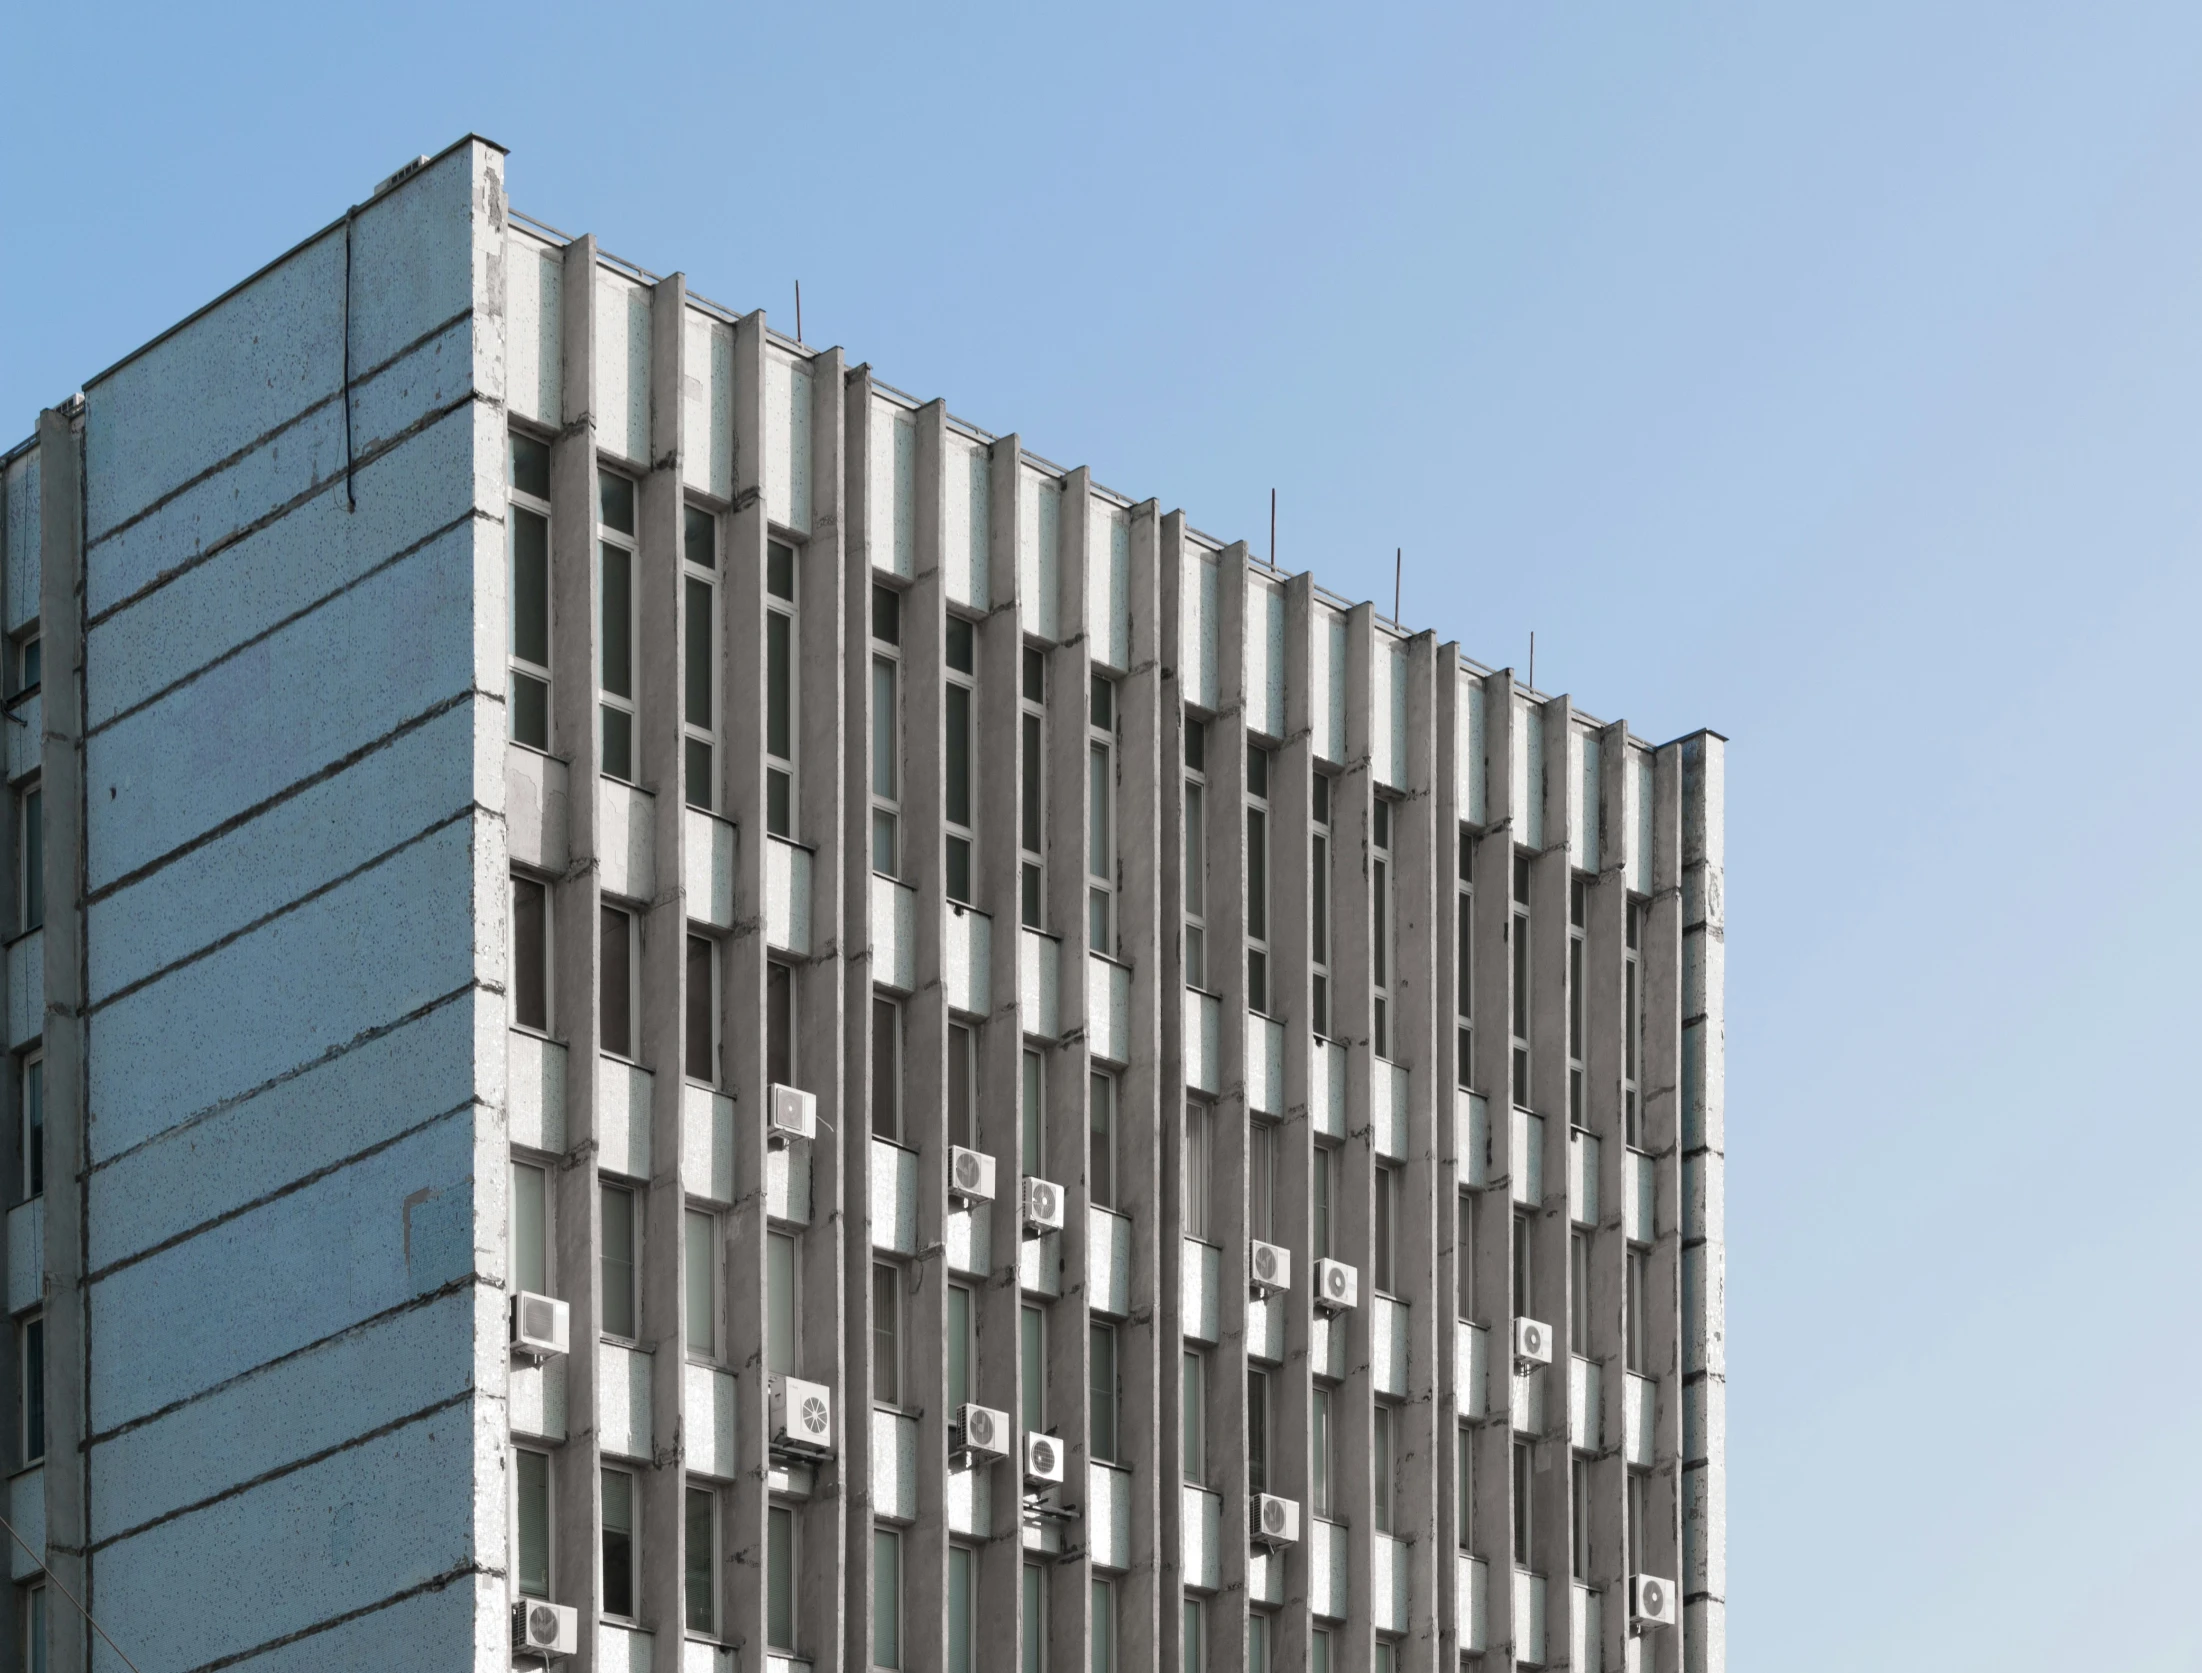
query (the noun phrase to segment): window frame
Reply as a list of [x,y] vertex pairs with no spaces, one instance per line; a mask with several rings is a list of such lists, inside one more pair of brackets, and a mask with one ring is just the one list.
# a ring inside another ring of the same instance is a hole
[[1513,884],[1508,920],[1510,987],[1511,1102],[1519,1108],[1532,1109],[1530,1079],[1533,1042],[1532,1017],[1534,966],[1529,904],[1531,854],[1516,846],[1511,856]]
[[1573,873],[1569,881],[1568,1000],[1568,1081],[1570,1126],[1587,1126],[1585,1046],[1586,1021],[1585,964],[1587,949],[1588,884],[1581,873]]
[[[640,1020],[642,1009],[641,976],[643,911],[614,897],[600,896],[598,927],[598,1051],[639,1067]],[[611,973],[603,951],[612,915],[621,919],[625,946],[626,988],[622,1043],[615,1049],[610,1043],[604,1001],[612,991],[609,981]]]
[[[553,701],[556,628],[556,590],[552,581],[554,520],[550,501],[517,486],[513,442],[521,439],[543,447],[547,456],[552,442],[508,423],[505,481],[508,510],[506,546],[507,611],[508,741],[548,754],[555,740],[556,722]],[[539,519],[543,527],[544,606],[544,663],[523,657],[518,648],[519,622],[519,517],[511,515],[512,509]],[[520,702],[518,680],[529,679],[543,687],[543,735],[540,743],[519,737]]]
[[[546,1039],[554,1039],[555,1009],[555,898],[553,881],[519,866],[511,869],[508,897],[508,1027]],[[520,933],[522,889],[534,890],[541,898],[539,957],[524,964]],[[522,997],[527,988],[527,975],[540,984],[541,1022],[530,1022],[520,1015]]]
[[[953,903],[976,906],[977,880],[980,875],[977,836],[979,794],[979,709],[976,688],[978,622],[950,612],[945,622],[942,665],[943,691],[942,722],[942,854],[944,895]],[[960,822],[952,816],[949,806],[953,768],[951,753],[953,690],[963,693],[965,734],[962,747],[966,819]],[[971,669],[955,668],[947,652],[947,641],[959,627],[969,630],[974,644]]]
[[[709,812],[716,811],[720,756],[719,718],[722,710],[719,670],[722,658],[721,593],[717,555],[721,545],[718,514],[691,499],[684,499],[681,550],[681,706],[683,745],[682,775],[685,804]],[[705,614],[699,637],[705,652],[703,660],[705,721],[697,721],[692,712],[692,683],[696,674],[699,632],[693,607],[699,588],[704,596]],[[712,562],[707,566],[695,562],[689,534],[700,516],[711,531]],[[696,751],[700,745],[703,752],[702,796],[698,795]]]
[[[1248,737],[1243,818],[1246,857],[1242,883],[1243,920],[1246,934],[1246,1000],[1249,1011],[1267,1018],[1277,1013],[1271,1002],[1269,958],[1269,920],[1273,889],[1269,861],[1271,810],[1268,783],[1277,751]],[[1253,765],[1258,757],[1262,764],[1258,774]]]
[[[725,1242],[719,1213],[691,1202],[683,1209],[683,1339],[686,1359],[695,1363],[715,1365],[724,1364],[723,1324],[725,1293],[722,1268]],[[699,1344],[694,1333],[699,1300],[697,1246],[700,1239],[704,1249],[701,1304],[708,1326],[708,1339]]]
[[[802,602],[802,549],[796,541],[769,534],[762,586],[766,710],[762,732],[766,773],[766,834],[792,842],[800,840],[800,784],[799,761],[802,723],[801,638]],[[786,709],[787,754],[776,754],[771,749],[771,709],[776,700]],[[787,553],[790,583],[787,595],[774,592],[770,578],[777,551]],[[772,646],[775,619],[784,622],[785,650],[782,667],[774,668]],[[774,682],[784,677],[786,690],[775,693]]]
[[[685,1478],[683,1500],[684,1571],[682,1587],[682,1615],[685,1634],[721,1638],[724,1612],[721,1591],[723,1502],[718,1487],[691,1474]],[[695,1559],[697,1543],[696,1513],[698,1499],[704,1501],[706,1522],[704,1532],[705,1560],[701,1570],[707,1619],[700,1623],[695,1618],[697,1598],[694,1589],[700,1574]]]
[[[623,530],[604,520],[605,480],[624,482],[638,502],[641,484],[637,479],[599,462],[595,505],[597,634],[595,648],[599,770],[602,775],[630,785],[639,785],[639,709],[638,674],[641,664],[640,610],[636,607],[642,569],[639,539],[639,506],[635,529]],[[623,553],[626,567],[626,636],[628,692],[616,692],[609,683],[606,649],[614,641],[606,615],[610,607],[610,552]],[[617,713],[625,716],[627,772],[613,771],[610,716]]]
[[[641,1571],[641,1536],[637,1471],[624,1465],[608,1463],[600,1467],[600,1513],[597,1546],[597,1595],[603,1616],[628,1624],[639,1621],[642,1602]],[[611,1544],[615,1531],[626,1534],[626,1589],[629,1608],[623,1610],[613,1607]],[[616,1531],[612,1524],[610,1482],[615,1478],[624,1478],[627,1528]]]
[[871,1262],[869,1400],[873,1408],[900,1412],[903,1408],[905,1358],[903,1271],[896,1263],[875,1259]]
[[[626,1311],[631,1330],[623,1332],[613,1328],[611,1307],[605,1305],[599,1317],[599,1333],[603,1338],[631,1347],[640,1344],[644,1331],[642,1275],[645,1236],[643,1192],[616,1178],[599,1178],[598,1231],[599,1294],[608,1302],[612,1292],[612,1266],[626,1265]],[[605,1228],[606,1206],[614,1194],[625,1199],[628,1205],[628,1257],[624,1263],[614,1261]]]
[[1021,648],[1018,723],[1020,780],[1019,791],[1019,916],[1022,927],[1044,932],[1047,913],[1045,878],[1049,802],[1046,766],[1046,647],[1028,643]]
[[[1087,835],[1088,950],[1113,959],[1116,955],[1117,828],[1118,692],[1116,679],[1104,672],[1090,672],[1087,712]],[[1105,693],[1108,711],[1105,725],[1098,713]]]
[[1379,1060],[1392,1061],[1390,1025],[1395,970],[1398,954],[1390,825],[1395,811],[1389,799],[1374,794],[1371,803],[1371,863],[1370,867],[1372,1051]]
[[[905,668],[900,643],[900,620],[903,594],[876,579],[872,583],[868,644],[871,675],[867,697],[870,707],[871,753],[867,768],[871,815],[869,838],[871,870],[876,874],[898,879],[902,876],[903,796],[903,705]],[[881,637],[881,598],[894,600],[894,637]],[[882,675],[888,683],[882,715]],[[882,769],[888,781],[882,789]]]
[[1455,947],[1456,1086],[1471,1091],[1474,1084],[1473,1037],[1474,1023],[1474,899],[1473,862],[1477,836],[1467,825],[1459,828],[1456,890]]
[[42,1196],[45,1170],[44,1051],[41,1042],[25,1051],[18,1060],[17,1082],[18,1100],[18,1144],[23,1202]]
[[[555,1480],[555,1455],[551,1447],[515,1442],[509,1536],[511,1540],[513,1588],[516,1596],[548,1600],[557,1596],[557,1496]],[[523,1539],[522,1470],[518,1460],[524,1456],[542,1459],[544,1478],[544,1581],[542,1590],[530,1590],[523,1576],[521,1554]]]
[[1331,803],[1336,790],[1330,775],[1317,768],[1311,777],[1310,890],[1310,930],[1311,1028],[1317,1039],[1330,1038],[1330,957],[1332,892],[1330,874],[1332,859]]

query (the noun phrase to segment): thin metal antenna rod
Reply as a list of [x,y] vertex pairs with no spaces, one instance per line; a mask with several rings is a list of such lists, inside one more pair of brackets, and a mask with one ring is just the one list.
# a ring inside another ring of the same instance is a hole
[[799,279],[794,281],[795,297],[796,329],[795,335],[799,347],[803,341],[801,288]]

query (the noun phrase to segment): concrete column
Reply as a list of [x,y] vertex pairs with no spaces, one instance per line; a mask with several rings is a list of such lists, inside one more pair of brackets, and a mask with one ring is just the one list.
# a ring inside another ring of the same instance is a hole
[[1628,1640],[1627,1577],[1627,1466],[1625,1454],[1627,1244],[1623,1226],[1623,1188],[1627,1173],[1627,1132],[1623,1093],[1626,1028],[1626,942],[1628,909],[1626,800],[1630,758],[1626,724],[1616,722],[1583,743],[1599,759],[1599,805],[1584,812],[1599,834],[1597,875],[1588,892],[1585,958],[1585,1020],[1586,1124],[1599,1140],[1599,1213],[1589,1270],[1591,1355],[1601,1365],[1601,1447],[1590,1467],[1591,1583],[1604,1599],[1601,1642],[1605,1666],[1622,1668]]
[[[29,1185],[24,1164],[22,1082],[18,1059],[0,1087],[0,1128],[7,1153],[0,1161],[0,1188],[10,1204],[24,1200]],[[15,461],[36,446],[35,433],[31,443],[0,454],[0,623],[13,618],[6,579],[12,570],[9,538],[11,485]],[[17,1331],[0,1332],[0,1433],[20,1434],[22,1417],[20,1406],[21,1372],[17,1357]],[[0,1591],[0,1643],[20,1644],[23,1629],[18,1607],[22,1594],[12,1586]],[[0,818],[0,876],[19,876],[17,820]],[[9,939],[22,932],[19,900],[0,906],[0,923],[6,923]],[[12,1014],[10,992],[4,968],[0,968],[0,1015]],[[0,1294],[6,1291],[9,1273],[8,1252],[0,1248]],[[43,738],[37,741],[42,763]],[[29,724],[19,708],[15,714]]]
[[593,1673],[600,1596],[596,1582],[600,1489],[596,1375],[602,1316],[596,1103],[599,1046],[599,739],[596,721],[596,646],[598,627],[595,366],[597,252],[594,238],[585,234],[567,246],[563,256],[561,329],[563,423],[551,456],[552,750],[568,764],[569,865],[553,892],[553,1028],[566,1041],[566,1154],[553,1188],[554,1287],[569,1304],[571,1352],[567,1364],[567,1436],[553,1462],[553,1590],[580,1612],[580,1649],[573,1662],[577,1673]]
[[1680,1581],[1684,1603],[1683,1664],[1689,1673],[1719,1673],[1725,1666],[1725,1566],[1724,889],[1725,738],[1703,730],[1681,740],[1682,933],[1680,1142],[1682,1166],[1681,1317],[1683,1338],[1682,1571]]
[[[44,1471],[47,1562],[55,1582],[97,1611],[88,1557],[90,1492],[87,1389],[90,1364],[89,1293],[83,1277],[89,1158],[84,912],[87,822],[84,769],[84,467],[78,412],[47,408],[39,417],[41,628],[44,677],[42,769],[47,914],[44,941],[46,1079],[44,1278],[46,1446]],[[82,1618],[56,1596],[48,1610],[50,1667],[76,1673],[91,1666],[92,1640]]]
[[1155,1277],[1158,1440],[1155,1462],[1157,1563],[1155,1588],[1156,1654],[1151,1663],[1163,1673],[1182,1673],[1184,1449],[1183,1400],[1184,1181],[1182,1170],[1182,1122],[1187,1099],[1184,936],[1184,680],[1177,663],[1184,643],[1185,518],[1176,510],[1157,519],[1156,584],[1159,611],[1158,768],[1157,807],[1162,843],[1159,902],[1160,993],[1157,1140],[1160,1196]]
[[1463,816],[1460,792],[1459,745],[1468,717],[1463,713],[1459,647],[1450,641],[1435,648],[1432,675],[1432,924],[1431,943],[1433,1179],[1434,1251],[1430,1324],[1437,1358],[1434,1391],[1433,1509],[1437,1659],[1440,1667],[1457,1667],[1460,1655],[1457,1571],[1459,1455],[1466,1441],[1457,1418],[1460,1402],[1455,1353],[1461,1262],[1473,1263],[1473,1250],[1459,1247],[1457,1205],[1470,1160],[1458,1151],[1456,1030],[1459,1019],[1459,916],[1456,905]]
[[1477,1203],[1473,1282],[1477,1319],[1488,1328],[1486,1419],[1474,1432],[1476,1498],[1472,1513],[1476,1552],[1487,1564],[1485,1673],[1505,1673],[1513,1667],[1519,1627],[1513,1613],[1514,1525],[1511,1489],[1513,1436],[1510,1419],[1513,1228],[1512,1180],[1526,1162],[1513,1145],[1511,1061],[1511,871],[1517,829],[1526,829],[1526,810],[1513,807],[1512,758],[1525,744],[1514,723],[1514,680],[1509,669],[1485,677],[1484,775],[1487,822],[1472,842],[1472,966],[1475,994],[1473,1072],[1488,1104],[1490,1123],[1488,1181]]
[[[1671,1578],[1686,1597],[1681,1540],[1681,1482],[1684,1436],[1682,1389],[1684,1360],[1680,1308],[1682,1203],[1681,1141],[1682,840],[1683,775],[1681,745],[1668,743],[1655,754],[1651,900],[1642,959],[1646,991],[1645,1061],[1643,1070],[1645,1146],[1655,1158],[1654,1240],[1649,1266],[1646,1306],[1649,1362],[1659,1379],[1653,1474],[1644,1542],[1646,1571]],[[1684,1664],[1682,1632],[1648,1633],[1642,1645],[1647,1673],[1679,1673]]]

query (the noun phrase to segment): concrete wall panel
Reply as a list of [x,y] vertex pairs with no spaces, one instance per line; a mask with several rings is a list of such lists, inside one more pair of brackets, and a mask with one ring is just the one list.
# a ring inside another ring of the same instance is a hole
[[766,350],[765,501],[769,520],[792,530],[807,533],[811,523],[812,485],[812,376],[807,366],[775,346]]
[[45,1021],[44,975],[45,954],[43,929],[19,938],[6,949],[8,1050],[16,1052],[41,1037]]
[[683,480],[687,486],[723,500],[733,498],[734,461],[733,456],[734,365],[733,327],[712,316],[691,308],[684,319],[686,365],[683,384],[684,446],[682,453]]
[[515,228],[508,235],[505,250],[507,323],[506,328],[506,387],[509,410],[516,416],[555,430],[563,424],[561,287],[564,263],[562,250]]
[[1247,582],[1245,648],[1248,727],[1272,739],[1282,739],[1286,733],[1285,706],[1285,597],[1282,585],[1251,573]]
[[963,434],[950,429],[945,436],[942,503],[946,526],[941,557],[947,596],[950,602],[982,611],[990,606],[991,490],[992,459],[988,450]]
[[1025,631],[1049,640],[1060,639],[1061,519],[1065,489],[1060,479],[1027,466],[1019,470],[1019,601]]
[[595,392],[594,408],[598,447],[634,466],[646,466],[651,458],[649,390],[650,364],[650,290],[600,266],[596,273]]
[[916,547],[916,487],[918,442],[916,413],[898,403],[875,397],[867,463],[870,503],[879,509],[870,540],[870,560],[873,567],[906,579],[914,575]]
[[1114,503],[1096,497],[1089,501],[1090,530],[1086,569],[1086,614],[1090,659],[1117,671],[1129,670],[1131,660],[1130,587],[1131,550],[1130,512]]
[[1187,702],[1212,710],[1219,705],[1218,653],[1220,562],[1218,553],[1189,544],[1185,547],[1181,602],[1181,631],[1179,677]]
[[34,447],[6,464],[0,498],[4,498],[4,525],[0,525],[0,546],[4,546],[5,570],[5,631],[11,633],[40,614],[40,471],[38,451]]

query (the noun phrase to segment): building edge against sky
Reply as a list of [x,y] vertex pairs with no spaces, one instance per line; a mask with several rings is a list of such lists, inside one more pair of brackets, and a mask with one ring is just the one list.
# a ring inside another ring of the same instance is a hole
[[[49,410],[0,468],[13,922],[6,946],[10,1519],[140,1666],[506,1665],[516,1591],[577,1608],[577,1668],[824,1666],[1126,1668],[1724,1667],[1722,740],[1702,732],[1656,748],[1217,540],[734,312],[507,210],[500,148],[468,137]],[[17,1549],[4,1631],[23,1646],[42,1611],[53,1667],[117,1666]],[[966,1405],[1060,1440],[1064,1484],[974,1443]],[[568,1352],[512,1350],[514,1287],[563,1302]],[[788,1412],[808,1398],[830,1413],[830,1446],[809,1446]],[[992,1164],[991,1200],[971,1188],[960,1149]]]

